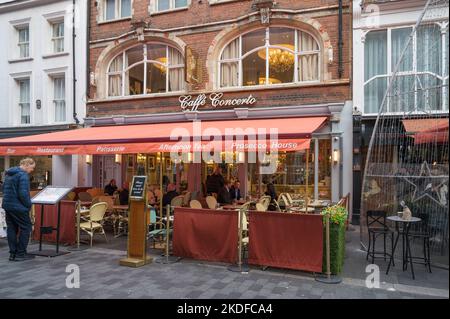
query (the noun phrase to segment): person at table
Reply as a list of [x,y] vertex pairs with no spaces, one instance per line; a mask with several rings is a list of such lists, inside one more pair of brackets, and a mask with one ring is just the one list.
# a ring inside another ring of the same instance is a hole
[[129,186],[128,182],[124,182],[122,186],[122,188],[119,192],[119,199],[120,205],[128,205],[129,195]]
[[21,159],[19,166],[11,168],[7,171],[3,187],[3,194],[2,207],[5,211],[6,222],[7,226],[7,238],[10,252],[9,261],[23,261],[35,257],[27,254],[27,248],[32,228],[32,224],[29,213],[32,206],[30,195],[30,181],[29,176],[35,168],[36,164],[34,160],[30,158]]
[[269,181],[266,185],[266,190],[265,195],[267,195],[271,197],[271,201],[276,200],[277,198],[277,197],[274,184],[273,183]]
[[109,195],[110,196],[111,196],[116,192],[118,188],[116,184],[116,180],[114,179],[113,179],[105,186],[104,191],[104,193]]
[[232,202],[230,194],[231,184],[229,181],[224,181],[218,192],[217,202],[222,205],[231,204]]
[[216,167],[213,173],[207,177],[206,184],[207,195],[212,195],[212,193],[214,193],[218,194],[220,189],[225,183],[224,177],[222,175],[221,167],[217,166]]
[[163,205],[164,207],[171,204],[172,199],[179,195],[176,190],[176,185],[172,183],[169,183],[167,187],[167,194],[166,192],[163,196]]
[[240,182],[239,180],[236,180],[232,186],[231,185],[230,192],[230,197],[231,201],[238,201],[241,199]]

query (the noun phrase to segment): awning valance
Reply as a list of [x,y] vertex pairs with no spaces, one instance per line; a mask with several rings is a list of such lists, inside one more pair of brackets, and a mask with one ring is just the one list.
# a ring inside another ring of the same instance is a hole
[[[326,121],[327,117],[301,118],[213,121],[129,125],[94,127],[0,140],[0,155],[47,155],[122,154],[168,152],[175,151],[184,152],[201,151],[210,149],[228,151],[253,151],[261,149],[276,149],[280,151],[295,151],[309,148],[312,133],[321,127]],[[277,132],[278,140],[272,139]]]
[[449,127],[449,122],[448,118],[436,118],[432,119],[411,119],[402,121],[404,126],[407,133],[414,137],[414,144],[439,143],[443,143],[448,141]]

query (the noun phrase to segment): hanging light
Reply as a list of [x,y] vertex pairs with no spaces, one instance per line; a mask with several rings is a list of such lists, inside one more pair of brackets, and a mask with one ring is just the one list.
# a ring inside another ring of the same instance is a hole
[[238,163],[244,163],[245,161],[245,153],[243,152],[238,152],[237,155]]

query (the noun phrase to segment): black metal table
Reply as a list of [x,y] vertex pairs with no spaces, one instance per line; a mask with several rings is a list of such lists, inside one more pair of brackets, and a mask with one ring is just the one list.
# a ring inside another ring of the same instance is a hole
[[[390,260],[386,273],[387,274],[389,273],[390,267],[394,257],[399,238],[401,232],[402,234],[403,245],[407,246],[403,248],[402,255],[402,263],[403,271],[407,270],[409,260],[412,276],[414,280],[415,278],[413,264],[413,260],[411,252],[410,244],[409,239],[409,232],[411,224],[421,222],[421,219],[416,217],[411,217],[410,219],[406,220],[398,216],[388,216],[387,219],[394,222],[397,234]],[[400,232],[399,224],[402,224],[402,231]]]

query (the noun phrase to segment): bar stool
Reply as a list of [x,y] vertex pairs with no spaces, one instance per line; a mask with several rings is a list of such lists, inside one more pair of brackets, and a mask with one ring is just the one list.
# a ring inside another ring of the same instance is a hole
[[[431,268],[430,245],[430,237],[431,237],[428,225],[428,214],[420,214],[416,217],[418,217],[422,220],[419,224],[417,229],[410,230],[407,234],[409,238],[413,239],[413,242],[416,239],[422,240],[423,250],[423,257],[415,256],[409,256],[412,260],[412,262],[418,264],[422,264],[428,269],[429,273],[432,273]],[[413,260],[423,260],[423,262],[417,262]],[[403,235],[403,229],[399,232]]]
[[[371,259],[372,258],[371,262],[374,263],[375,258],[384,258],[385,262],[387,257],[392,257],[394,249],[394,233],[387,225],[386,221],[387,213],[384,211],[374,211],[367,211],[367,216],[366,221],[368,230],[369,238],[369,244],[368,246],[366,260],[368,260],[370,255]],[[381,234],[383,237],[383,251],[375,251],[376,244],[376,240]],[[386,238],[389,234],[391,238],[391,253],[386,252]],[[391,258],[393,262],[393,258]]]

